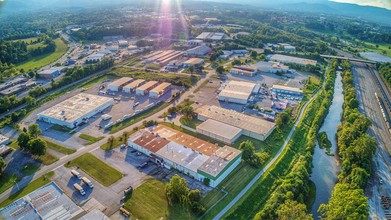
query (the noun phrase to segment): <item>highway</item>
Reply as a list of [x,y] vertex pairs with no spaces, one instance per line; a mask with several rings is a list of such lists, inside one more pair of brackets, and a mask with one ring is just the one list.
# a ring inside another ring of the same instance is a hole
[[[80,148],[78,151],[70,155],[67,155],[61,158],[56,162],[50,165],[41,167],[41,169],[34,174],[30,176],[25,177],[19,182],[17,184],[1,194],[0,197],[0,203],[6,199],[11,195],[16,192],[18,188],[22,188],[32,181],[49,172],[57,169],[67,162],[76,158],[88,152],[91,152],[97,149],[102,145],[107,142],[108,137],[107,135],[104,139],[91,145]],[[189,95],[193,94],[195,89],[205,81],[208,80],[213,73],[212,71],[209,71],[207,75],[203,77],[199,82],[190,89],[183,93],[179,99],[170,105],[160,111],[149,117],[144,120],[158,120],[160,115],[161,115],[165,112],[171,107],[181,102],[189,97]],[[123,131],[126,130],[130,131],[134,128],[142,125],[143,120],[130,126],[123,130],[117,132],[112,135],[117,137],[122,135]]]
[[[319,89],[315,95],[305,104],[301,110],[298,118],[291,130],[288,136],[283,145],[277,153],[269,163],[261,170],[258,173],[246,186],[230,203],[213,218],[215,220],[221,219],[251,188],[260,178],[273,164],[277,161],[281,154],[288,145],[289,142],[297,126],[301,121],[304,115],[304,113],[307,107],[319,93],[323,89]],[[322,87],[323,88],[325,84],[324,80]]]

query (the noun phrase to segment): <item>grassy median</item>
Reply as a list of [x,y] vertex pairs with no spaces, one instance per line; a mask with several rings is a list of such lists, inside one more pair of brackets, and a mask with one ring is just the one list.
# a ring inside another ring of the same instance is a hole
[[120,179],[122,178],[122,173],[107,164],[96,157],[90,153],[87,153],[65,164],[64,166],[69,168],[72,167],[78,167],[80,168],[87,173],[97,181],[101,183],[101,184],[105,186],[109,186],[116,182]]
[[67,154],[68,155],[73,153],[77,151],[75,149],[67,148],[63,146],[57,144],[49,141],[47,140],[44,141],[47,143],[47,147],[51,149],[59,152],[63,154]]
[[79,136],[80,138],[88,141],[85,145],[90,145],[95,143],[103,139],[105,137],[101,136],[99,137],[95,137],[85,134],[80,134]]

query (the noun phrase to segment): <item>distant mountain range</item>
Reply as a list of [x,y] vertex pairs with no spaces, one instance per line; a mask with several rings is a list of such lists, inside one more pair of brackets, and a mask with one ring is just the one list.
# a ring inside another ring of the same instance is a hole
[[[287,11],[294,11],[329,14],[354,17],[381,24],[391,26],[391,10],[389,10],[382,8],[367,6],[361,6],[353,4],[333,2],[326,0],[257,0],[208,0],[206,1],[233,3],[233,4],[252,5],[262,8],[273,9],[277,9]],[[144,2],[151,3],[155,0],[0,0],[0,15],[12,14],[20,12],[52,9],[59,8],[78,8],[93,7],[105,5],[112,5],[122,3],[127,3]],[[181,0],[184,2],[193,0]],[[206,0],[198,0],[202,2]]]

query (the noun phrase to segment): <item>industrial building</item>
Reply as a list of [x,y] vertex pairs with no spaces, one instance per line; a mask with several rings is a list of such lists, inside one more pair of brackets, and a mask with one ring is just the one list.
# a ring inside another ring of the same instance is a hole
[[65,68],[63,67],[51,67],[50,69],[44,70],[40,72],[38,72],[38,76],[44,78],[54,78],[60,75],[62,70]]
[[204,44],[203,40],[199,40],[195,39],[196,40],[189,40],[188,42],[188,46],[191,47],[199,46],[203,44]]
[[253,83],[241,81],[231,81],[226,84],[222,85],[221,90],[218,96],[218,100],[226,102],[230,102],[240,104],[247,104],[248,100],[253,92],[254,93],[255,93],[259,91],[259,86]]
[[129,45],[128,41],[124,40],[118,40],[118,45],[121,47],[127,47]]
[[[202,121],[206,121],[210,119],[221,122],[228,125],[236,127],[242,130],[241,134],[247,136],[263,141],[270,135],[275,128],[275,123],[259,118],[234,111],[234,110],[225,109],[220,107],[204,105],[194,110],[197,114],[197,118]],[[216,131],[209,137],[214,137],[213,135],[221,135]],[[211,129],[205,129],[204,127],[200,127],[205,130],[212,131]],[[231,135],[233,141],[236,136]]]
[[303,91],[298,88],[285,86],[279,85],[273,85],[272,90],[271,88],[272,92],[273,92],[277,94],[281,94],[294,95],[301,96],[303,95]]
[[217,140],[227,144],[231,145],[240,137],[242,133],[242,129],[211,119],[207,119],[206,121],[196,127],[197,134],[198,133],[199,133]]
[[109,89],[107,90],[109,90],[117,92],[122,90],[124,86],[125,86],[133,81],[133,79],[129,77],[123,77],[121,78],[116,80],[109,84],[107,88]]
[[196,39],[205,40],[222,40],[225,36],[225,34],[224,33],[214,32],[204,32],[202,33],[196,37]]
[[171,83],[168,83],[164,82],[162,83],[156,87],[152,89],[149,93],[149,97],[152,98],[158,98],[168,92],[171,88]]
[[55,184],[52,182],[38,189],[19,199],[5,207],[0,210],[0,219],[50,219],[65,220],[72,219],[84,212],[81,208],[74,203],[70,198],[66,196],[62,190]]
[[147,95],[149,92],[151,90],[157,86],[158,84],[158,82],[156,81],[150,81],[146,83],[136,89],[136,94],[139,95]]
[[295,51],[296,49],[295,47],[290,45],[291,44],[283,43],[279,43],[278,45],[285,51]]
[[70,128],[75,128],[79,124],[86,121],[87,119],[96,114],[113,105],[115,101],[111,98],[88,94],[86,93],[80,93],[56,105],[49,108],[38,114],[38,120],[46,122],[52,124],[56,124]]
[[199,58],[192,58],[188,60],[183,62],[182,64],[184,68],[188,68],[192,66],[201,66],[205,64],[204,60]]
[[285,65],[278,62],[274,62],[268,61],[270,62],[261,61],[256,64],[255,65],[258,71],[263,72],[275,73],[278,72],[284,72],[284,73],[288,72],[289,68],[289,67]]
[[275,61],[283,63],[294,63],[302,65],[311,65],[316,66],[317,62],[316,60],[312,60],[303,58],[300,58],[289,56],[277,54],[273,54],[275,55],[268,55],[267,58],[269,60]]
[[7,137],[0,134],[0,145],[8,144],[9,142],[9,138],[7,138]]
[[144,84],[145,82],[145,80],[139,79],[136,80],[128,84],[123,87],[123,91],[127,93],[133,93],[137,87],[138,87]]
[[98,62],[102,60],[102,59],[106,57],[106,55],[101,53],[96,53],[89,55],[86,60],[86,62]]
[[203,45],[199,46],[193,48],[186,51],[187,56],[192,57],[204,57],[210,53],[212,51],[210,47]]
[[257,70],[252,68],[248,68],[237,66],[235,66],[231,69],[230,69],[229,73],[231,74],[242,75],[246,76],[251,77],[255,76],[257,72]]
[[173,168],[178,170],[193,177],[199,181],[204,181],[207,177],[210,181],[210,186],[215,187],[227,176],[228,176],[235,167],[237,167],[241,160],[241,151],[228,146],[220,147],[163,125],[159,125],[151,131],[147,129],[141,130],[129,137],[128,145],[133,148],[149,156],[162,165],[169,169]]
[[184,52],[180,51],[170,50],[166,50],[168,51],[158,51],[144,57],[146,62],[146,63],[150,63],[154,62],[158,63],[162,66],[166,65],[170,62],[184,55]]

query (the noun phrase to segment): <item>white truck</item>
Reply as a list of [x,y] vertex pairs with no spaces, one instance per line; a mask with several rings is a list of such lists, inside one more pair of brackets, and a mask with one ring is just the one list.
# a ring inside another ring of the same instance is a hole
[[94,186],[92,182],[93,181],[90,181],[87,177],[83,177],[82,180],[86,185],[88,185],[89,188],[93,188]]
[[71,170],[72,175],[78,179],[79,179],[79,180],[83,178],[81,176],[80,173],[75,170]]
[[73,185],[76,190],[80,192],[79,193],[83,196],[85,195],[85,191],[84,190],[79,184],[76,183]]

